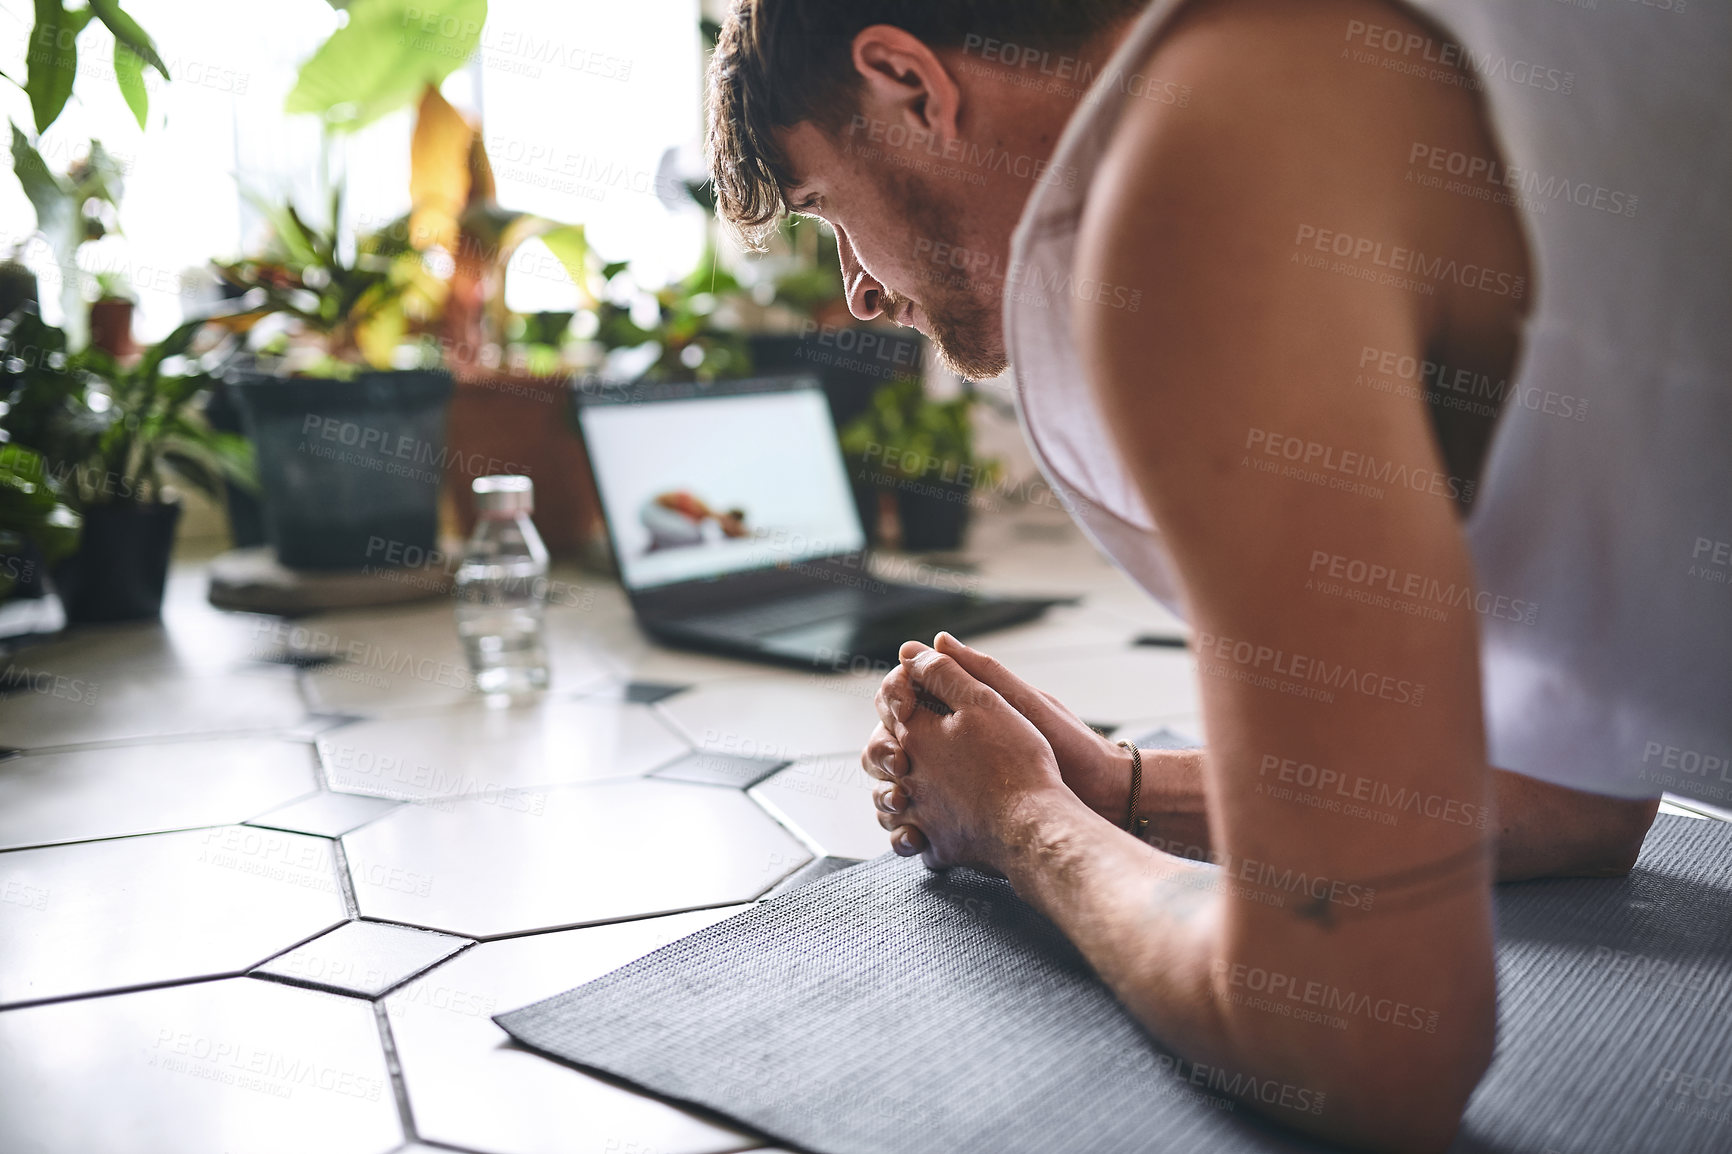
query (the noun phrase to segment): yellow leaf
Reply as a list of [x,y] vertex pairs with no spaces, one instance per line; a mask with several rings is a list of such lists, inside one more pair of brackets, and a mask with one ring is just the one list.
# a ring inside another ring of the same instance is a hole
[[435,86],[429,85],[422,94],[411,144],[411,190],[410,242],[417,250],[439,245],[454,252],[457,246],[459,217],[470,195],[470,154],[478,133],[444,98]]
[[386,369],[393,367],[393,356],[406,334],[406,319],[401,309],[393,307],[374,312],[355,327],[356,344],[368,364],[375,368]]

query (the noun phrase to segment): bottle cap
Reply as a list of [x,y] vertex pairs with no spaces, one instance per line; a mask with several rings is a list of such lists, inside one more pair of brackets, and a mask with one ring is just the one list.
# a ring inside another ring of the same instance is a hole
[[495,475],[476,478],[471,482],[478,516],[489,518],[508,518],[532,514],[534,507],[533,481],[528,477],[513,475]]

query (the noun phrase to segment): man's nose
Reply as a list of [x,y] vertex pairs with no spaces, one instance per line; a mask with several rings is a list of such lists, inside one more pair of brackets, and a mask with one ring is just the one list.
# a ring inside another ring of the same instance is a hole
[[870,321],[881,315],[881,303],[884,293],[883,286],[866,272],[854,254],[851,246],[844,235],[838,230],[838,252],[849,311],[857,320]]

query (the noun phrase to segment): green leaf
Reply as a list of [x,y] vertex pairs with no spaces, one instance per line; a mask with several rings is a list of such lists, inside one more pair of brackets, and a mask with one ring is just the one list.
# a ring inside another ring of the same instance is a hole
[[117,38],[114,47],[114,68],[117,84],[126,103],[133,113],[141,129],[146,127],[149,98],[143,76],[144,58]]
[[117,0],[89,0],[90,10],[115,36],[117,43],[123,43],[160,73],[165,79],[169,79],[168,69],[157,51],[151,38],[136,22],[133,18],[122,10]]
[[585,274],[588,250],[583,225],[564,225],[543,233],[540,238],[560,263],[576,287],[583,293],[586,285]]
[[76,40],[91,16],[87,8],[68,13],[61,7],[61,0],[35,0],[35,24],[30,35],[26,55],[27,77],[25,88],[30,100],[36,128],[39,136],[57,119],[71,94],[77,69]]
[[443,0],[436,14],[420,0],[355,0],[347,8],[348,19],[302,67],[295,86],[286,99],[285,110],[290,113],[317,113],[331,125],[346,131],[357,129],[418,100],[427,85],[437,85],[468,60],[478,45],[487,10],[487,0]]
[[48,482],[43,460],[37,453],[18,445],[4,444],[0,446],[0,536],[15,536],[33,541],[49,564],[69,554],[76,545],[80,526],[79,518],[60,501]]
[[50,171],[46,163],[21,130],[13,124],[11,148],[14,172],[36,212],[39,229],[52,238],[61,234],[74,211],[71,194]]

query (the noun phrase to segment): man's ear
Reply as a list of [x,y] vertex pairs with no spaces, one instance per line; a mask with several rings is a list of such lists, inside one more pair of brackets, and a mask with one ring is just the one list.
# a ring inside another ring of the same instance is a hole
[[878,24],[861,29],[852,42],[852,60],[865,89],[861,102],[861,115],[883,121],[885,129],[894,124],[929,134],[941,142],[957,137],[961,90],[947,67],[926,43],[897,26]]

